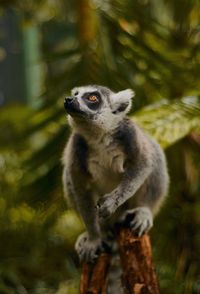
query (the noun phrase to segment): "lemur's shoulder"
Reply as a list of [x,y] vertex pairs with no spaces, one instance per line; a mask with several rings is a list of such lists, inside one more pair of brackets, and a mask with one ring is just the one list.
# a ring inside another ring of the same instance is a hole
[[62,161],[64,165],[77,165],[83,172],[87,172],[87,167],[88,149],[88,145],[85,139],[80,134],[76,133],[72,133],[68,141],[63,154]]
[[125,153],[128,155],[136,154],[141,151],[142,145],[142,144],[148,141],[143,131],[131,120],[127,118],[123,119],[125,120],[122,120],[114,134],[114,137],[119,143],[123,148]]

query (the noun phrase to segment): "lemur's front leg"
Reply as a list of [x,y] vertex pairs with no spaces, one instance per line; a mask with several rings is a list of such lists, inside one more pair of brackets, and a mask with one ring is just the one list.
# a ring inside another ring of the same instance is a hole
[[[117,209],[120,206],[136,193],[141,186],[149,175],[152,170],[152,168],[150,164],[143,161],[140,165],[132,167],[126,169],[123,177],[121,182],[117,188],[110,193],[105,195],[99,200],[97,204],[97,208],[99,215],[99,219],[105,219],[111,216]],[[132,223],[132,228],[139,230],[139,236],[145,231],[149,229],[152,225],[152,215],[151,210],[147,207],[141,207],[136,209],[132,214],[136,214]]]
[[81,261],[85,260],[86,261],[91,261],[98,257],[98,254],[103,251],[106,247],[105,243],[102,239],[99,225],[97,212],[95,206],[93,199],[92,194],[88,186],[89,179],[84,179],[84,175],[79,175],[77,168],[75,173],[74,171],[68,172],[65,168],[65,175],[62,177],[65,182],[65,190],[67,191],[67,195],[71,201],[74,205],[76,209],[80,214],[86,227],[86,232],[82,233],[77,239],[75,246],[77,252]]

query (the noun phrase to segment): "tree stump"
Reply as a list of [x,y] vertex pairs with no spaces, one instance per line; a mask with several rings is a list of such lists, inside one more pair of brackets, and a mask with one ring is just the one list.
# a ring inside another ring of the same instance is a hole
[[[121,263],[123,271],[122,281],[127,294],[158,294],[160,293],[157,279],[152,259],[152,255],[151,244],[149,236],[146,234],[141,237],[137,237],[132,233],[130,229],[126,228],[120,228],[117,233],[117,239],[119,248]],[[84,263],[81,277],[80,286],[80,294],[107,294],[107,275],[109,268],[111,256],[107,253],[102,253],[99,257],[95,263]]]
[[84,263],[80,282],[80,294],[105,294],[107,293],[106,288],[107,290],[107,273],[109,268],[110,262],[110,255],[106,253],[102,253],[99,257],[95,263]]
[[129,294],[158,294],[160,293],[157,279],[155,271],[152,260],[152,255],[151,244],[149,236],[146,234],[141,237],[134,236],[130,229],[120,229],[117,237],[118,240],[121,262],[123,270],[123,275],[122,279],[124,286]]

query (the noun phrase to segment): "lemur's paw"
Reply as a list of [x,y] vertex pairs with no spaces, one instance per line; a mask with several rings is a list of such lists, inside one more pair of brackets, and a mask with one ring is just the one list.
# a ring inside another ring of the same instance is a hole
[[78,255],[81,262],[83,261],[92,262],[98,257],[100,253],[104,252],[106,250],[106,246],[105,242],[100,239],[90,240],[87,232],[84,232],[78,237],[75,245],[75,249]]
[[132,230],[135,233],[140,237],[141,236],[150,230],[153,225],[153,219],[152,214],[149,208],[147,207],[139,207],[126,211],[124,215],[122,216],[121,221],[127,224],[128,222],[128,225]]
[[113,196],[106,195],[99,199],[99,200],[96,206],[96,208],[98,212],[99,218],[103,220],[108,218],[115,212],[116,208],[116,204],[112,197]]

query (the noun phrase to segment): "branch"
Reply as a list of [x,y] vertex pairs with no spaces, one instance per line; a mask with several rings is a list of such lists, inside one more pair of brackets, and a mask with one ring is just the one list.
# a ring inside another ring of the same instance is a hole
[[157,279],[155,271],[152,260],[152,255],[150,239],[148,235],[146,234],[141,237],[135,237],[130,229],[121,229],[118,234],[118,241],[121,261],[123,269],[123,283],[129,294],[158,294],[160,293]]
[[90,263],[84,263],[81,277],[80,286],[80,294],[106,294],[107,279],[107,275],[110,263],[110,255],[106,253],[102,253],[94,264]]
[[[134,236],[130,229],[123,228],[118,231],[117,236],[122,267],[123,269],[123,284],[126,289],[128,294],[158,294],[160,293],[157,279],[155,271],[152,260],[152,255],[150,239],[148,235],[146,234],[141,237]],[[111,255],[104,253],[99,256],[99,257],[95,263],[84,263],[81,277],[80,288],[80,294],[107,294],[107,275],[109,268]]]

